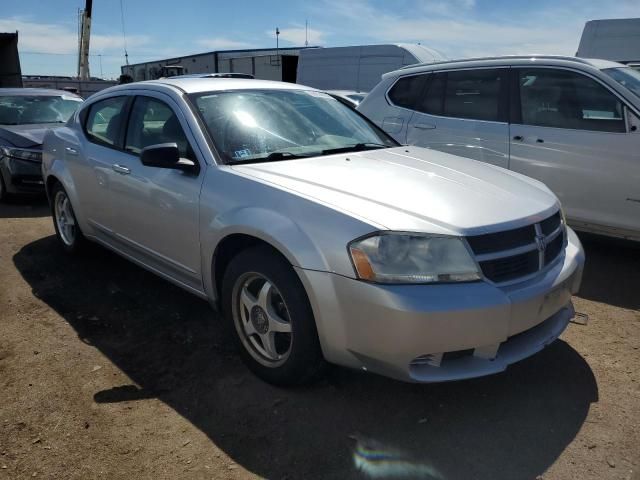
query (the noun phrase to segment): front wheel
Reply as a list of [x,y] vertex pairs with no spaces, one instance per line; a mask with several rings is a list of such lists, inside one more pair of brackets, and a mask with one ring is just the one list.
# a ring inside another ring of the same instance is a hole
[[267,382],[279,385],[291,385],[307,383],[315,379],[322,370],[324,364],[312,311],[305,291],[291,264],[267,247],[256,247],[242,252],[232,259],[224,274],[222,289],[223,311],[238,344],[245,364],[258,376]]
[[53,186],[51,193],[52,202],[51,206],[54,226],[57,237],[65,251],[69,253],[75,253],[84,247],[86,240],[81,231],[78,224],[69,198],[67,193],[61,184],[57,183]]

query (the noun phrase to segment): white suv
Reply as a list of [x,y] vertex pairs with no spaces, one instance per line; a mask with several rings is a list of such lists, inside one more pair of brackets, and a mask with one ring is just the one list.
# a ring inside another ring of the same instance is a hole
[[400,142],[435,149],[497,165],[543,181],[559,196],[571,225],[580,230],[640,240],[640,73],[629,67],[609,61],[550,56],[523,56],[474,59],[408,67],[387,74],[357,108]]

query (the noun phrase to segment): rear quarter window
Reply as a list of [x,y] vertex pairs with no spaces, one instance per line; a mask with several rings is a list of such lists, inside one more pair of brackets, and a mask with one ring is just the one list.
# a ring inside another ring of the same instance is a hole
[[424,75],[414,75],[400,78],[389,91],[388,96],[392,103],[397,106],[414,110],[422,98],[428,77],[425,73]]

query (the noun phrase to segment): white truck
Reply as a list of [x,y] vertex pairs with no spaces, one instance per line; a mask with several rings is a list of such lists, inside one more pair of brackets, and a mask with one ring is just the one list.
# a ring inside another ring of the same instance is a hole
[[609,60],[629,65],[637,70],[640,70],[640,18],[629,18],[623,19],[592,20],[586,23],[582,35],[576,56],[584,58],[595,58]]
[[387,44],[385,45],[367,45],[340,47],[303,49],[300,52],[297,70],[297,83],[325,90],[344,90],[358,92],[368,92],[380,81],[383,74],[409,65],[423,63],[433,63],[447,59],[436,50],[417,44]]

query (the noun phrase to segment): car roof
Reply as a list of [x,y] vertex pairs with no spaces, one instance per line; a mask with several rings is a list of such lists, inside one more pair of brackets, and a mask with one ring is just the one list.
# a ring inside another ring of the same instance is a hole
[[261,90],[297,90],[316,91],[313,88],[297,84],[285,82],[252,79],[230,78],[174,77],[176,78],[165,78],[153,80],[129,83],[115,86],[101,91],[96,95],[113,92],[124,89],[143,89],[156,86],[167,86],[174,87],[188,94],[215,91],[242,90],[246,89]]
[[352,90],[324,90],[326,93],[338,95],[346,95],[344,96],[351,95],[360,95],[364,96],[368,93],[367,92],[363,92]]
[[622,64],[606,60],[596,59],[589,59],[567,56],[530,54],[532,55],[516,55],[474,58],[447,61],[425,64],[410,65],[383,75],[383,78],[389,77],[393,77],[403,74],[440,70],[453,68],[497,66],[514,65],[531,65],[578,66],[589,67],[597,69],[625,67]]
[[176,79],[177,78],[235,78],[254,79],[253,75],[247,73],[231,72],[213,72],[209,73],[199,73],[180,75],[171,76],[166,78]]
[[62,96],[62,95],[75,97],[82,100],[82,98],[76,94],[68,91],[62,90],[51,89],[41,88],[0,88],[0,95],[5,96]]

